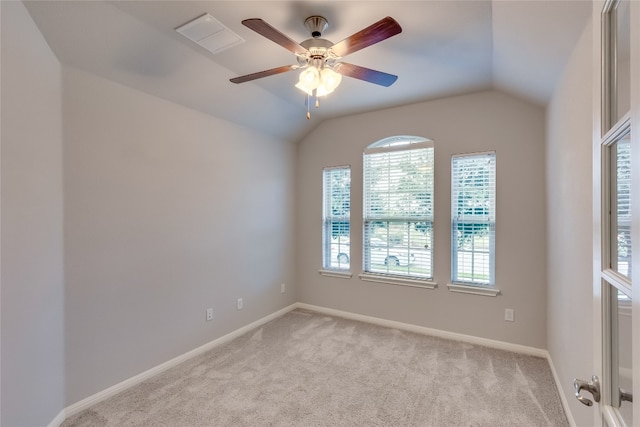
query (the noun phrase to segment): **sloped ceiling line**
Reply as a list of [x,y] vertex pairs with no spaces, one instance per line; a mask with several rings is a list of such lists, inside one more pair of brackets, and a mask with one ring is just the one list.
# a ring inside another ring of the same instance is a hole
[[[208,1],[74,2],[53,0],[24,2],[36,24],[61,62],[150,94],[241,125],[283,140],[297,141],[326,119],[482,90],[496,88],[539,105],[547,104],[560,73],[591,13],[590,1],[539,0],[527,1],[376,1],[374,6],[364,1]],[[297,75],[286,73],[238,85],[229,82],[229,78],[296,62],[291,53],[240,25],[242,19],[260,17],[293,39],[301,41],[309,37],[303,21],[314,12],[327,16],[330,25],[325,38],[337,42],[387,15],[395,18],[404,29],[401,34],[350,55],[348,62],[398,75],[398,81],[389,88],[381,87],[346,77],[338,89],[326,99],[308,122],[305,117],[304,97],[294,86]],[[215,56],[187,40],[173,29],[207,11],[247,41]]]

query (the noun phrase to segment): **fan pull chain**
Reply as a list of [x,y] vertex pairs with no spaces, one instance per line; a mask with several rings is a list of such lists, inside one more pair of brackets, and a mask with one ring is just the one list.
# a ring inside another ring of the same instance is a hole
[[315,100],[315,109],[319,108],[319,98],[316,93],[316,92],[315,88],[312,93],[307,93],[306,96],[305,101],[305,105],[307,108],[307,115],[306,113],[307,120],[310,120],[311,115],[310,114],[310,103],[312,95]]
[[315,100],[315,108],[318,108],[319,106],[319,102],[317,93],[317,89],[314,89],[312,93]]

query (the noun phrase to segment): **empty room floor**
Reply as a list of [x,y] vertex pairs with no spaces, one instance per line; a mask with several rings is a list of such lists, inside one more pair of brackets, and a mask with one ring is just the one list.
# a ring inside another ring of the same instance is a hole
[[353,426],[569,426],[548,363],[545,359],[360,322],[300,309],[296,309],[227,343],[187,361],[67,419],[63,427],[98,426]]

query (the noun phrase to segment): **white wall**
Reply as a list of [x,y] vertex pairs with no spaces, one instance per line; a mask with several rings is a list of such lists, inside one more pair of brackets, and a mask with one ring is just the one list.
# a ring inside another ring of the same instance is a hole
[[[59,64],[20,2],[2,2],[2,426],[47,425],[64,407],[297,301],[293,279],[293,204],[295,147],[288,143],[272,140],[224,121],[161,100]],[[206,307],[214,308],[214,321],[204,322]],[[235,310],[235,300],[244,297],[244,311]],[[288,283],[287,294],[280,294],[280,283]]]
[[[545,180],[544,176],[545,118],[543,110],[498,92],[483,92],[326,121],[299,144],[297,180],[297,238],[296,278],[301,302],[454,332],[541,348],[546,348]],[[351,164],[352,170],[352,242],[362,240],[362,151],[367,145],[384,137],[399,134],[423,136],[435,140],[435,278],[439,287],[434,290],[363,282],[356,275],[361,272],[362,251],[360,245],[351,245],[354,278],[348,280],[321,276],[316,272],[321,266],[322,167]],[[497,157],[497,231],[496,287],[503,293],[497,297],[490,297],[451,293],[446,286],[450,279],[450,162],[452,154],[484,151],[495,150]],[[504,322],[504,308],[515,309],[515,322]]]
[[[65,133],[64,149],[67,401],[68,405],[258,319],[296,301],[293,289],[293,187],[295,152],[293,144],[272,140],[234,125],[71,68],[63,68]],[[213,307],[214,321],[205,323],[205,308]],[[236,311],[236,298],[244,298],[244,310]],[[280,283],[289,283],[289,293],[280,294]]]
[[594,410],[579,403],[572,394],[574,377],[589,380],[595,370],[593,366],[592,265],[592,86],[592,26],[589,22],[573,53],[557,86],[547,112],[548,127],[547,134],[547,195],[548,237],[547,252],[548,274],[548,348],[573,415],[578,425],[591,425]]
[[[590,424],[592,413],[571,397],[572,377],[589,377],[591,371],[591,300],[591,225],[591,32],[589,27],[575,51],[548,110],[546,188],[545,183],[545,118],[542,110],[497,92],[485,92],[326,121],[295,147],[71,68],[62,69],[20,2],[2,2],[1,301],[2,411],[0,423],[7,426],[48,424],[64,407],[296,301],[461,333],[549,349],[578,424]],[[362,149],[371,142],[395,134],[415,134],[436,140],[436,291],[359,281],[361,248],[354,244],[352,256],[355,276],[349,280],[320,276],[322,166],[352,164],[353,241],[361,241]],[[497,286],[503,294],[495,298],[456,294],[446,291],[449,274],[449,171],[451,154],[496,149],[498,158]],[[504,308],[515,308],[516,323],[503,321]],[[214,322],[204,322],[204,308],[214,308]],[[245,310],[235,311],[235,298],[244,297]],[[289,284],[285,295],[278,293],[281,282]],[[576,319],[589,319],[576,328]]]
[[1,425],[6,427],[47,425],[64,407],[63,332],[63,203],[62,180],[62,91],[60,66],[21,2],[1,2],[2,59],[1,132],[1,300]]

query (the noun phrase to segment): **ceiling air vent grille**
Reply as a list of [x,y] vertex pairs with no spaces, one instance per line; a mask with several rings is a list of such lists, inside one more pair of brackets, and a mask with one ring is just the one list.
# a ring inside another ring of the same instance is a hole
[[246,41],[230,30],[208,13],[202,15],[177,28],[176,31],[199,45],[210,52],[214,54],[218,53],[231,47]]

